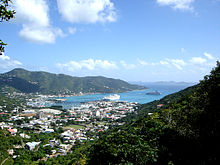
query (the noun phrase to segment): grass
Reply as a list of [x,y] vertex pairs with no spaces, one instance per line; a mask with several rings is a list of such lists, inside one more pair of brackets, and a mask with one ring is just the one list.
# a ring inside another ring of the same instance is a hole
[[67,128],[80,129],[84,129],[86,127],[79,125],[71,125],[64,127],[66,128],[69,129]]

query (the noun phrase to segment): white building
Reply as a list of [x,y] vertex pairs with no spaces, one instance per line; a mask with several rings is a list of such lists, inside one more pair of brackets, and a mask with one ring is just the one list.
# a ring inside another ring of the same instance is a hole
[[32,150],[42,142],[29,142],[25,144],[27,145],[25,146],[27,146],[29,150]]

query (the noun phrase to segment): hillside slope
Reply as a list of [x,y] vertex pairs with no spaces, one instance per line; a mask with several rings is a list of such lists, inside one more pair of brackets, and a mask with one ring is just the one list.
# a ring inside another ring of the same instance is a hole
[[[132,117],[132,121],[122,126],[111,129],[100,136],[101,137],[93,142],[89,142],[83,145],[76,147],[74,151],[66,156],[48,160],[48,161],[43,164],[67,164],[71,161],[71,164],[80,164],[81,161],[87,164],[132,164],[165,165],[214,165],[219,164],[220,158],[218,152],[220,145],[219,141],[220,137],[220,104],[219,100],[220,94],[220,64],[218,61],[217,67],[212,70],[210,75],[205,77],[199,84],[193,87],[171,95],[164,98],[158,101],[143,105],[138,111],[138,115]],[[164,103],[164,104],[161,108],[157,108],[157,104]],[[149,116],[148,112],[155,112]]]
[[[220,138],[220,105],[219,101],[220,93],[220,63],[218,62],[216,68],[212,70],[210,75],[206,76],[198,85],[166,97],[157,102],[157,104],[147,104],[142,106],[138,113],[139,117],[132,120],[135,122],[125,125],[124,127],[116,129],[109,134],[101,137],[96,143],[92,145],[87,158],[88,164],[99,162],[96,164],[103,164],[103,162],[107,162],[111,164],[130,163],[139,164],[168,165],[166,164],[185,165],[185,164],[190,165],[201,164],[206,165],[215,164],[219,164],[219,159],[218,150],[220,146],[219,140]],[[144,112],[150,109],[155,112],[151,115],[148,115]],[[165,105],[158,109],[156,105],[162,103]]]
[[63,93],[67,94],[83,92],[84,93],[106,93],[123,92],[133,90],[140,90],[146,88],[136,85],[132,85],[124,81],[117,79],[107,78],[99,76],[95,77],[74,77],[62,74],[53,74],[45,72],[32,72],[22,69],[14,69],[14,70],[0,75],[0,82],[1,86],[8,86],[25,93],[33,93],[38,92],[46,94]]

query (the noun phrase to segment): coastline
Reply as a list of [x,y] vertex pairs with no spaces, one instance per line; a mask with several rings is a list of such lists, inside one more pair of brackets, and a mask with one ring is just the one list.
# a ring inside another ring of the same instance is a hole
[[57,95],[53,95],[55,99],[56,98],[64,98],[76,96],[80,96],[91,95],[104,94],[102,95],[106,94],[110,94],[108,95],[113,94],[117,94],[129,92],[134,91],[141,91],[146,90],[151,88],[146,87],[145,89],[140,89],[130,90],[122,92],[111,92],[105,93],[99,92],[95,92],[89,93],[91,92],[86,93],[82,93],[82,92],[76,94],[66,95],[59,94]]

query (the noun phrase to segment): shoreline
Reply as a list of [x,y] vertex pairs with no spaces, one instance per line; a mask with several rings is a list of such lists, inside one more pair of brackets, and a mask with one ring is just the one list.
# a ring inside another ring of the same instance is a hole
[[118,92],[104,93],[99,92],[95,93],[80,93],[72,95],[62,95],[60,94],[56,96],[55,95],[51,98],[56,98],[54,97],[59,98],[66,98],[76,96],[81,96],[90,95],[105,94],[109,94],[109,95],[113,94],[117,94],[129,92],[136,91],[142,91],[150,89],[151,88],[146,88],[146,89],[132,90],[122,92]]

